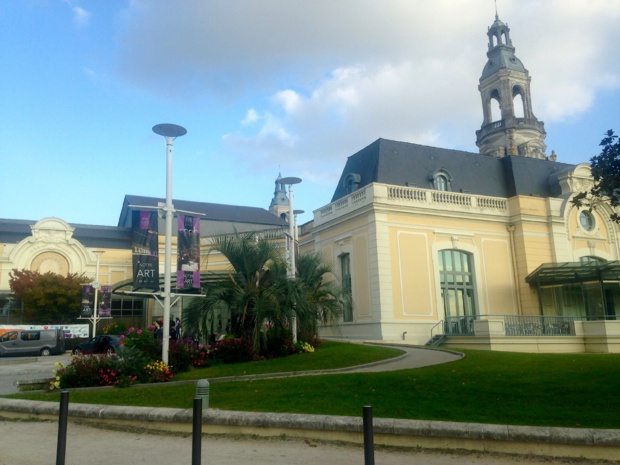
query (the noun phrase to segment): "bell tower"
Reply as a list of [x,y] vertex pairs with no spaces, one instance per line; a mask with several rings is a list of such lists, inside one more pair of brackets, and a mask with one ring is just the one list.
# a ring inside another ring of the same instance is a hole
[[515,49],[512,44],[509,27],[501,21],[496,13],[494,24],[488,29],[487,35],[489,40],[487,55],[488,59],[481,76],[479,87],[483,109],[483,122],[480,130],[476,131],[477,143],[480,153],[503,157],[509,155],[545,159],[546,149],[544,123],[537,120],[532,111],[529,73],[514,53]]
[[269,207],[269,211],[275,215],[283,219],[288,221],[289,205],[289,200],[286,194],[285,185],[280,182],[282,178],[280,173],[275,182],[274,196]]

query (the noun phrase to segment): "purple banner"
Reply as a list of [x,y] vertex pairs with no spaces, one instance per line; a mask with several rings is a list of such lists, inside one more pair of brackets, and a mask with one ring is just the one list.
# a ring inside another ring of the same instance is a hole
[[98,317],[111,317],[111,301],[112,287],[108,285],[103,285],[105,286],[101,286],[99,293],[98,312]]
[[133,268],[133,289],[144,289],[159,290],[159,267],[158,244],[158,221],[157,212],[153,211],[133,211],[132,222],[132,246]]
[[177,259],[177,288],[180,289],[200,288],[200,218],[179,213],[178,218],[177,247],[178,252]]
[[80,317],[83,318],[89,318],[93,316],[94,300],[94,289],[92,285],[82,285],[82,297]]

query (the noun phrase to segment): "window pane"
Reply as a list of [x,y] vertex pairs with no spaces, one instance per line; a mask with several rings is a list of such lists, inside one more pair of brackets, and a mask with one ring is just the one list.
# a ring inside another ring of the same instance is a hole
[[456,250],[444,250],[439,252],[441,294],[443,299],[445,314],[446,317],[459,317],[472,315],[476,315],[475,302],[475,294],[474,289],[475,285],[473,273],[471,271],[471,256],[467,253]]
[[436,189],[442,191],[447,191],[447,181],[446,177],[442,175],[437,175],[435,181]]
[[454,267],[455,271],[463,271],[462,260],[462,254],[454,253]]
[[445,254],[445,263],[446,271],[452,271],[453,269],[452,255],[451,251],[446,251]]

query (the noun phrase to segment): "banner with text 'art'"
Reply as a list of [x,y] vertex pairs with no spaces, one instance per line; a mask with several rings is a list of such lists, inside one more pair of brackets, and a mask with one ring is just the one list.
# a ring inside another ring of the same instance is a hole
[[156,211],[133,211],[132,224],[132,246],[133,268],[133,290],[144,289],[159,290],[159,267],[158,244],[158,219]]
[[89,318],[93,316],[94,300],[94,286],[90,285],[82,285],[82,295],[80,317],[83,318]]

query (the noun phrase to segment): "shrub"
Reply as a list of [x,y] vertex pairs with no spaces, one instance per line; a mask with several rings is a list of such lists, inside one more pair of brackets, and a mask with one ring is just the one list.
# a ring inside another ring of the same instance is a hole
[[149,377],[149,382],[165,382],[169,381],[173,378],[173,374],[171,368],[163,363],[163,361],[156,361],[146,365],[145,370]]
[[194,367],[205,368],[211,366],[213,359],[211,356],[211,351],[208,346],[199,346],[195,350],[192,361]]
[[155,328],[150,326],[147,330],[139,329],[135,329],[131,327],[120,335],[124,346],[133,347],[138,349],[147,357],[149,361],[152,361],[161,359],[162,349],[161,341],[155,337]]
[[169,361],[174,373],[188,371],[193,365],[194,360],[198,353],[198,348],[191,341],[183,340],[171,341],[169,347]]
[[145,366],[149,361],[141,351],[136,348],[120,346],[116,354],[108,355],[95,355],[73,356],[70,364],[66,366],[56,363],[55,380],[50,383],[50,389],[101,386],[112,385],[122,387],[126,387],[138,382],[148,382],[151,375],[145,371]]
[[127,328],[125,324],[121,322],[113,322],[103,327],[102,327],[98,332],[102,334],[109,334],[114,335],[121,334],[127,330]]
[[110,367],[109,360],[111,357],[95,355],[79,357],[74,356],[70,364],[65,367],[60,363],[55,375],[60,377],[58,387],[62,389],[66,388],[87,387],[102,385],[100,375],[100,370],[105,369]]
[[303,352],[311,353],[315,350],[313,346],[307,342],[298,342],[294,344],[294,351],[297,353],[305,353]]
[[250,343],[238,338],[233,339],[225,339],[216,343],[210,347],[209,358],[226,364],[250,361],[253,359],[252,347]]
[[136,377],[135,382],[148,382],[148,376],[145,370],[145,366],[151,361],[139,348],[123,345],[121,345],[118,349],[116,353],[117,356],[112,358],[111,362],[116,369],[124,373],[132,375]]
[[264,351],[262,351],[262,355],[271,358],[286,356],[290,353],[288,346],[291,340],[291,335],[290,331],[275,330],[274,328],[270,328],[265,335],[266,339],[266,346]]

